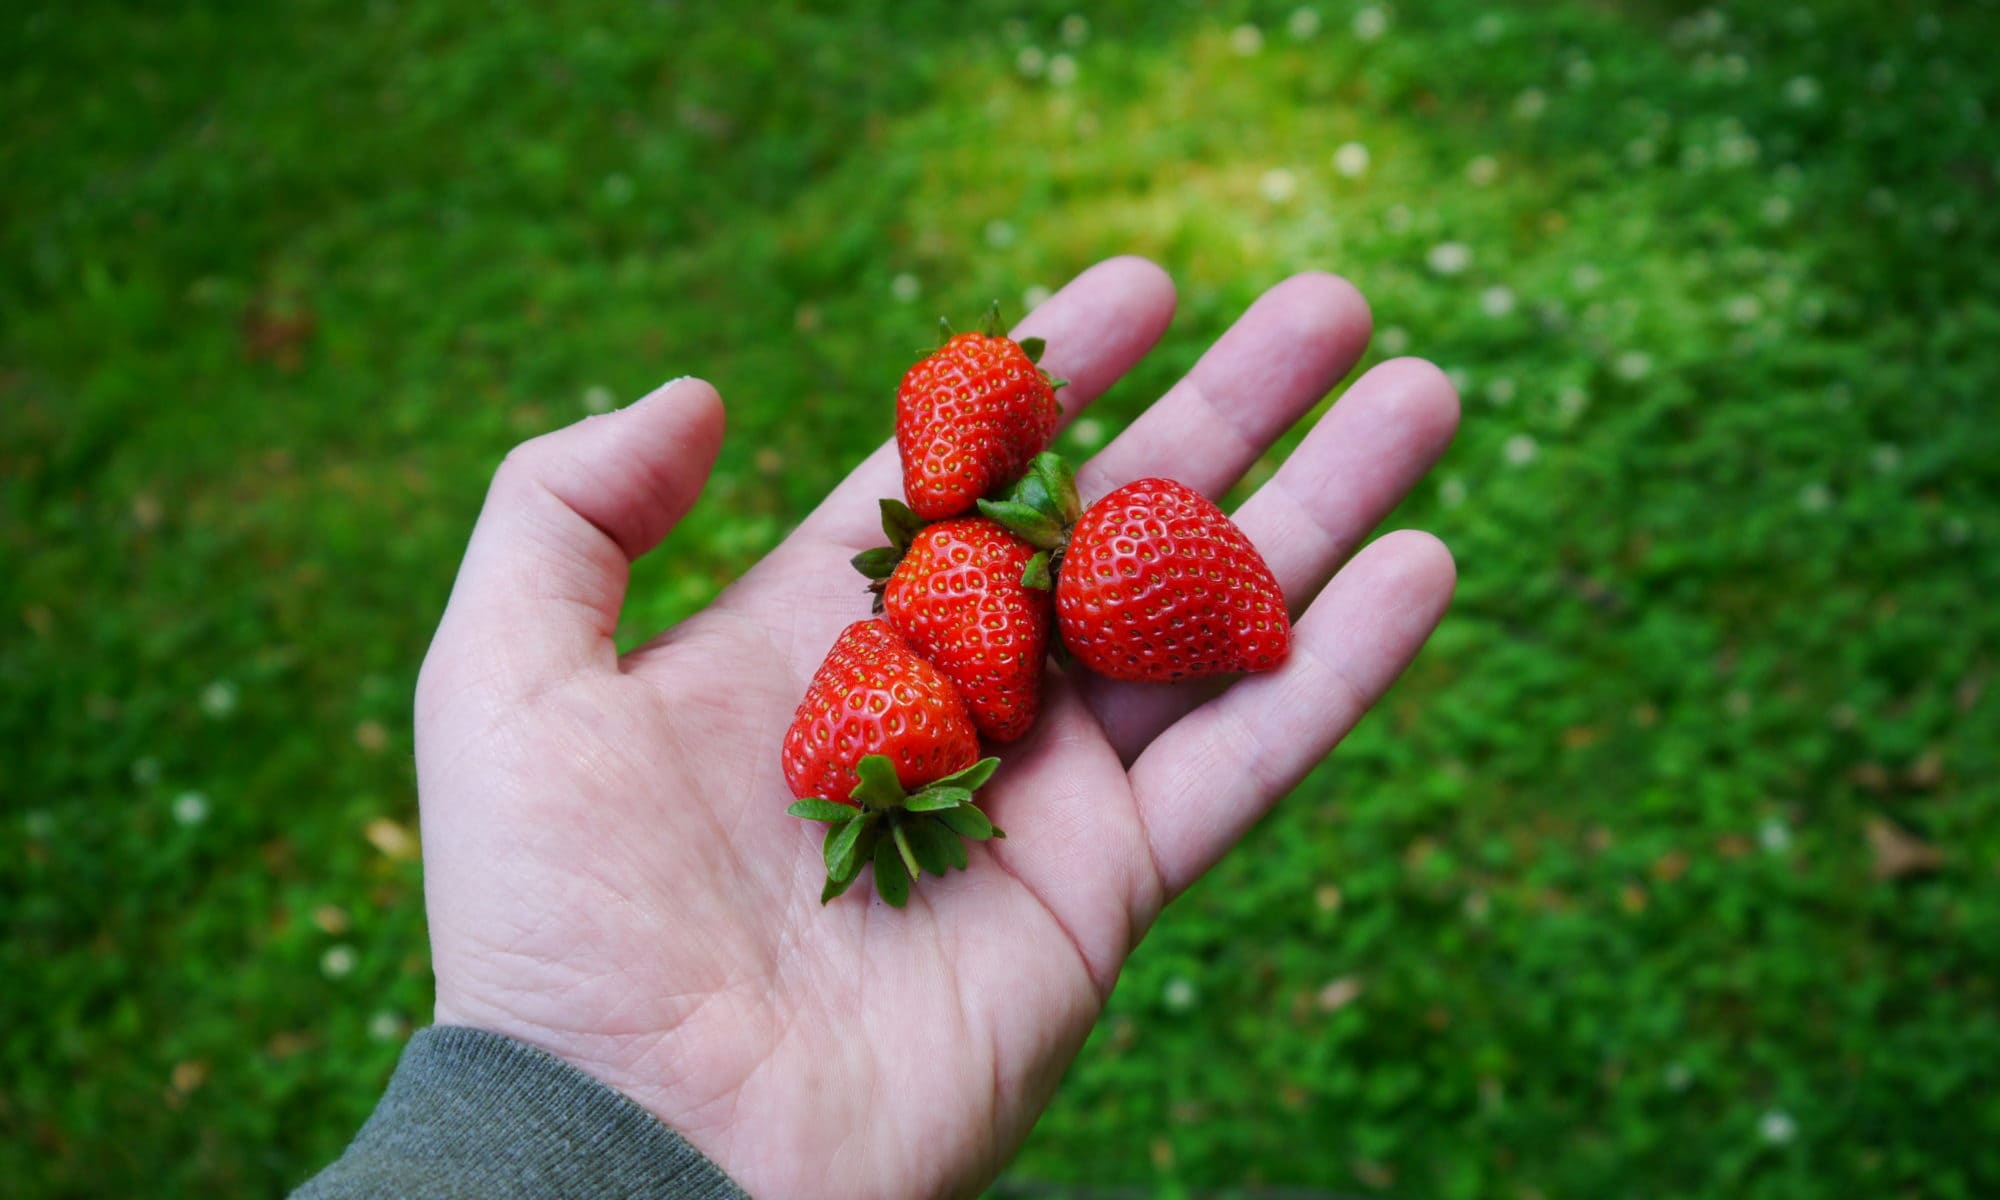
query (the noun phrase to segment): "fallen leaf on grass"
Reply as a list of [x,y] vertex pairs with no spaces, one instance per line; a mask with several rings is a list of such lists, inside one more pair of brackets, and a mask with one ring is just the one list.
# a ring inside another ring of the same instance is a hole
[[1864,830],[1873,856],[1873,874],[1878,880],[1890,880],[1937,871],[1944,863],[1943,852],[1880,815],[1869,818]]
[[390,818],[379,817],[370,821],[365,828],[365,835],[370,843],[386,857],[397,860],[409,859],[415,856],[418,850],[417,838],[405,827]]

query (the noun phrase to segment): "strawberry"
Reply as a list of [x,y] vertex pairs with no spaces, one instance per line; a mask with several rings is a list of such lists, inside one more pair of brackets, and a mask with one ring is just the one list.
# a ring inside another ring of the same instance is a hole
[[875,551],[857,557],[856,566],[877,580],[882,612],[913,650],[958,685],[979,733],[996,743],[1016,740],[1030,729],[1038,715],[1040,680],[1053,616],[1046,556],[984,517],[957,518],[925,526],[904,540],[894,512],[885,505],[885,524],[902,557]]
[[1057,557],[1055,603],[1062,648],[1084,666],[1106,677],[1135,681],[1168,681],[1270,669],[1280,664],[1289,652],[1290,628],[1282,591],[1255,547],[1215,504],[1189,487],[1169,479],[1147,478],[1122,486],[1078,514],[1073,477],[1058,457],[1043,453],[1003,502],[981,502],[981,510],[1035,546],[1051,549]]
[[950,679],[919,657],[887,622],[870,619],[843,629],[810,683],[783,742],[783,766],[787,782],[798,801],[787,810],[794,815],[830,824],[823,853],[829,873],[822,904],[845,891],[866,861],[874,860],[876,889],[892,906],[906,903],[911,879],[926,870],[936,874],[967,863],[960,836],[979,840],[1002,835],[973,804],[972,794],[995,770],[997,759],[979,760],[977,735],[964,701]]
[[1085,510],[1071,533],[1055,595],[1063,643],[1080,663],[1099,674],[1121,680],[1170,681],[1224,673],[1263,671],[1281,664],[1289,650],[1290,628],[1284,599],[1274,576],[1247,537],[1216,505],[1194,490],[1170,479],[1148,478],[1120,487]]
[[904,489],[910,508],[928,521],[966,514],[980,497],[1010,484],[1053,439],[1060,410],[1054,393],[1065,382],[1051,378],[1035,364],[1045,343],[1035,338],[1018,343],[997,334],[997,305],[988,312],[982,331],[952,335],[947,324],[940,347],[910,368],[899,386],[896,405],[896,437],[903,470]]

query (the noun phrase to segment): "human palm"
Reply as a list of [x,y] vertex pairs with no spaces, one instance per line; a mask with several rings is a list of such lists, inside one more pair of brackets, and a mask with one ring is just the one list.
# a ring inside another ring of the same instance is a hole
[[[710,607],[621,658],[611,644],[630,560],[656,544],[695,500],[721,438],[721,404],[707,384],[678,380],[635,406],[526,443],[499,470],[418,687],[418,759],[439,1022],[485,1028],[543,1047],[637,1099],[757,1196],[932,1196],[976,1192],[1017,1148],[1087,1033],[1128,952],[1161,910],[1330,748],[1407,663],[1442,612],[1453,582],[1449,554],[1425,534],[1391,534],[1353,555],[1370,529],[1442,451],[1457,423],[1456,397],[1434,366],[1402,359],[1366,374],[1237,514],[1294,603],[1295,650],[1282,669],[1220,688],[1129,685],[1051,672],[1043,716],[980,796],[1009,839],[970,847],[970,870],[920,881],[906,910],[888,909],[861,887],[822,909],[818,831],[788,816],[778,748],[801,692],[838,630],[867,610],[846,558],[879,540],[873,500],[899,489],[892,447],[866,460],[792,536]],[[1308,274],[1269,291],[1180,383],[1079,472],[1086,501],[1131,478],[1162,473],[1217,495],[1352,366],[1369,336],[1366,304],[1341,280]],[[1025,320],[1017,335],[1042,335],[1069,417],[1124,373],[1165,330],[1173,289],[1150,263],[1121,258],[1089,270]]]

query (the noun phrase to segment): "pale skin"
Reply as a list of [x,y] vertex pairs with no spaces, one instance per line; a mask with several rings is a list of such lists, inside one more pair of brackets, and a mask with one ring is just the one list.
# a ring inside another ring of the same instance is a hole
[[[1271,564],[1295,616],[1294,651],[1281,669],[1221,687],[1114,684],[1050,673],[1044,714],[1029,737],[1009,747],[981,802],[1010,837],[970,848],[970,871],[920,880],[906,910],[888,909],[866,884],[821,908],[820,828],[789,817],[778,747],[807,681],[840,628],[868,612],[848,557],[881,541],[874,500],[901,493],[893,445],[867,458],[785,542],[704,610],[622,657],[612,643],[631,561],[658,543],[696,500],[722,437],[724,406],[708,383],[680,379],[632,406],[522,444],[497,471],[417,688],[417,757],[439,1022],[493,1030],[545,1049],[631,1096],[759,1197],[914,1197],[975,1195],[1017,1150],[1086,1036],[1127,955],[1162,910],[1334,747],[1412,659],[1448,604],[1455,568],[1443,544],[1421,532],[1370,532],[1446,448],[1459,419],[1456,394],[1434,365],[1403,358],[1359,378],[1282,466],[1233,515]],[[1307,273],[1271,288],[1184,378],[1079,470],[1085,502],[1145,475],[1168,475],[1217,497],[1355,365],[1371,323],[1360,293],[1337,277]],[[1067,420],[1126,372],[1166,331],[1175,292],[1159,267],[1127,257],[1089,269],[1020,323],[1014,336],[1044,336]]]

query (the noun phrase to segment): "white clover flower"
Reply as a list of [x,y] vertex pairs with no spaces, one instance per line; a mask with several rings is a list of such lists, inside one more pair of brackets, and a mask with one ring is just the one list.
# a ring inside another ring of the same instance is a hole
[[1047,62],[1047,55],[1038,47],[1030,45],[1021,48],[1017,53],[1015,63],[1017,71],[1023,76],[1029,78],[1039,78],[1044,72]]
[[1291,171],[1283,168],[1274,168],[1265,172],[1260,180],[1259,189],[1265,199],[1274,204],[1282,204],[1292,199],[1297,191],[1297,179]]
[[1287,32],[1296,40],[1306,40],[1315,36],[1321,29],[1322,19],[1318,10],[1311,7],[1299,7],[1287,19]]
[[1463,480],[1455,476],[1449,476],[1440,482],[1438,490],[1438,498],[1441,506],[1447,508],[1456,508],[1463,504],[1467,496],[1467,489]]
[[594,415],[606,413],[615,408],[615,395],[609,388],[602,385],[592,385],[583,392],[581,399],[581,406],[585,412]]
[[1504,34],[1506,22],[1499,14],[1490,12],[1481,16],[1474,26],[1472,31],[1475,41],[1481,44],[1490,44],[1498,40]]
[[1384,212],[1384,227],[1392,233],[1400,233],[1408,231],[1413,223],[1413,215],[1408,206],[1397,203]]
[[1705,146],[1698,144],[1689,144],[1683,148],[1681,156],[1681,168],[1690,173],[1698,174],[1706,171],[1711,164],[1712,158],[1710,150]]
[[1529,88],[1518,94],[1513,103],[1513,113],[1517,118],[1525,120],[1534,120],[1543,115],[1547,107],[1547,95],[1539,88]]
[[1177,976],[1168,981],[1163,989],[1162,999],[1169,1011],[1178,1013],[1190,1011],[1198,1001],[1198,993],[1194,984],[1185,978]]
[[1482,292],[1479,300],[1481,310],[1487,317],[1496,319],[1503,318],[1512,313],[1516,306],[1516,297],[1511,289],[1503,285],[1495,285],[1487,288]]
[[636,190],[632,180],[624,173],[613,173],[605,178],[602,183],[602,192],[607,202],[615,206],[622,206],[632,199]]
[[1791,829],[1783,820],[1773,817],[1765,820],[1759,828],[1758,839],[1761,846],[1768,852],[1774,854],[1781,854],[1790,848],[1792,839]]
[[1463,396],[1470,392],[1472,384],[1472,377],[1469,371],[1461,367],[1445,368],[1445,373],[1454,390],[1458,395]]
[[1798,503],[1802,510],[1810,514],[1822,514],[1832,507],[1834,499],[1831,489],[1825,484],[1817,482],[1804,485],[1798,495]]
[[162,774],[162,766],[155,756],[144,756],[134,761],[130,769],[131,777],[136,784],[143,786],[152,786],[160,781]]
[[920,282],[915,275],[905,272],[896,275],[891,282],[891,292],[895,299],[908,304],[918,299],[922,291]]
[[984,239],[989,246],[996,248],[1006,248],[1014,243],[1017,235],[1015,227],[1008,221],[996,218],[986,223],[983,233]]
[[337,944],[328,948],[322,955],[320,961],[320,970],[328,979],[338,979],[349,975],[357,965],[358,955],[351,946],[344,944]]
[[1253,24],[1245,23],[1237,26],[1230,32],[1229,41],[1232,51],[1242,57],[1254,56],[1263,50],[1264,36],[1260,28]]
[[235,684],[227,680],[216,680],[207,685],[200,694],[199,703],[201,710],[208,716],[219,719],[230,715],[238,707],[239,693]]
[[1716,152],[1717,161],[1724,166],[1741,166],[1755,162],[1761,155],[1761,146],[1755,138],[1742,134],[1733,134],[1724,138],[1718,145]]
[[1357,39],[1364,42],[1372,42],[1382,37],[1387,30],[1389,23],[1389,15],[1383,8],[1371,6],[1358,11],[1352,19],[1352,32]]
[[1471,160],[1467,165],[1466,174],[1468,181],[1475,186],[1485,187],[1497,180],[1500,170],[1497,160],[1491,156],[1481,155]]
[[1446,276],[1454,276],[1460,274],[1470,266],[1473,257],[1471,249],[1462,242],[1448,241],[1432,247],[1426,255],[1427,264],[1433,272]]
[[1725,81],[1732,83],[1742,83],[1749,75],[1749,64],[1746,57],[1736,52],[1722,56],[1718,65]]
[[1078,69],[1075,59],[1067,53],[1058,53],[1049,59],[1047,65],[1047,77],[1050,83],[1058,87],[1067,87],[1074,83],[1077,77]]
[[1557,393],[1556,400],[1557,409],[1564,418],[1574,420],[1586,410],[1589,400],[1588,394],[1582,389],[1574,386],[1566,386]]
[[404,1028],[404,1021],[397,1014],[385,1010],[374,1013],[368,1024],[368,1034],[375,1040],[385,1042],[394,1041],[402,1035]]
[[1087,17],[1080,13],[1074,13],[1065,17],[1059,26],[1059,36],[1065,44],[1073,47],[1082,45],[1088,38],[1090,33],[1090,23]]
[[1391,326],[1381,331],[1376,340],[1385,354],[1396,357],[1406,352],[1410,342],[1408,331],[1399,326]]
[[1024,310],[1031,311],[1047,301],[1052,294],[1049,288],[1041,285],[1032,285],[1023,291],[1021,299]]
[[1538,443],[1530,434],[1520,433],[1508,438],[1503,448],[1503,454],[1509,465],[1518,467],[1527,465],[1537,457],[1539,450]]
[[1096,418],[1086,416],[1074,422],[1068,430],[1068,434],[1078,446],[1087,449],[1093,449],[1103,445],[1106,433],[1103,423]]
[[1368,170],[1370,163],[1370,153],[1366,146],[1359,142],[1350,141],[1339,146],[1333,154],[1332,161],[1333,167],[1340,175],[1350,178],[1358,178]]
[[1871,464],[1877,472],[1885,475],[1893,473],[1899,468],[1902,460],[1902,453],[1898,447],[1889,443],[1879,443],[1872,449],[1870,458]]
[[1732,324],[1745,325],[1755,322],[1762,314],[1762,304],[1756,296],[1748,294],[1742,294],[1731,298],[1726,304],[1724,311],[1726,317]]
[[1642,351],[1628,351],[1618,355],[1613,364],[1613,371],[1620,378],[1629,382],[1635,382],[1646,377],[1652,369],[1653,361],[1650,355]]
[[1586,87],[1595,80],[1596,69],[1592,60],[1586,57],[1575,57],[1565,66],[1565,78],[1571,87],[1576,88]]
[[1657,147],[1653,140],[1642,136],[1628,143],[1624,151],[1626,159],[1632,166],[1643,167],[1649,165],[1654,161],[1657,153]]
[[1506,407],[1513,401],[1517,393],[1516,383],[1511,377],[1497,377],[1488,383],[1485,392],[1487,400],[1496,407]]
[[1784,97],[1787,103],[1797,108],[1809,108],[1817,103],[1821,95],[1821,88],[1816,79],[1805,75],[1798,75],[1789,80],[1784,86]]
[[1767,1143],[1773,1145],[1784,1145],[1790,1143],[1796,1135],[1797,1129],[1795,1120],[1787,1113],[1781,1110],[1772,1110],[1767,1112],[1760,1118],[1758,1128],[1761,1138]]
[[1594,290],[1602,283],[1602,271],[1592,263],[1582,263],[1574,267],[1570,274],[1570,282],[1572,287],[1579,291],[1586,292]]
[[1766,198],[1761,207],[1761,216],[1768,225],[1780,226],[1789,222],[1793,212],[1793,205],[1788,197],[1781,195],[1773,195]]
[[1678,1093],[1686,1090],[1692,1084],[1692,1071],[1682,1062],[1676,1061],[1667,1065],[1662,1074],[1663,1082],[1669,1091]]
[[200,824],[207,818],[209,811],[209,803],[207,798],[202,792],[190,790],[181,793],[173,800],[171,809],[174,820],[180,825],[190,827]]

